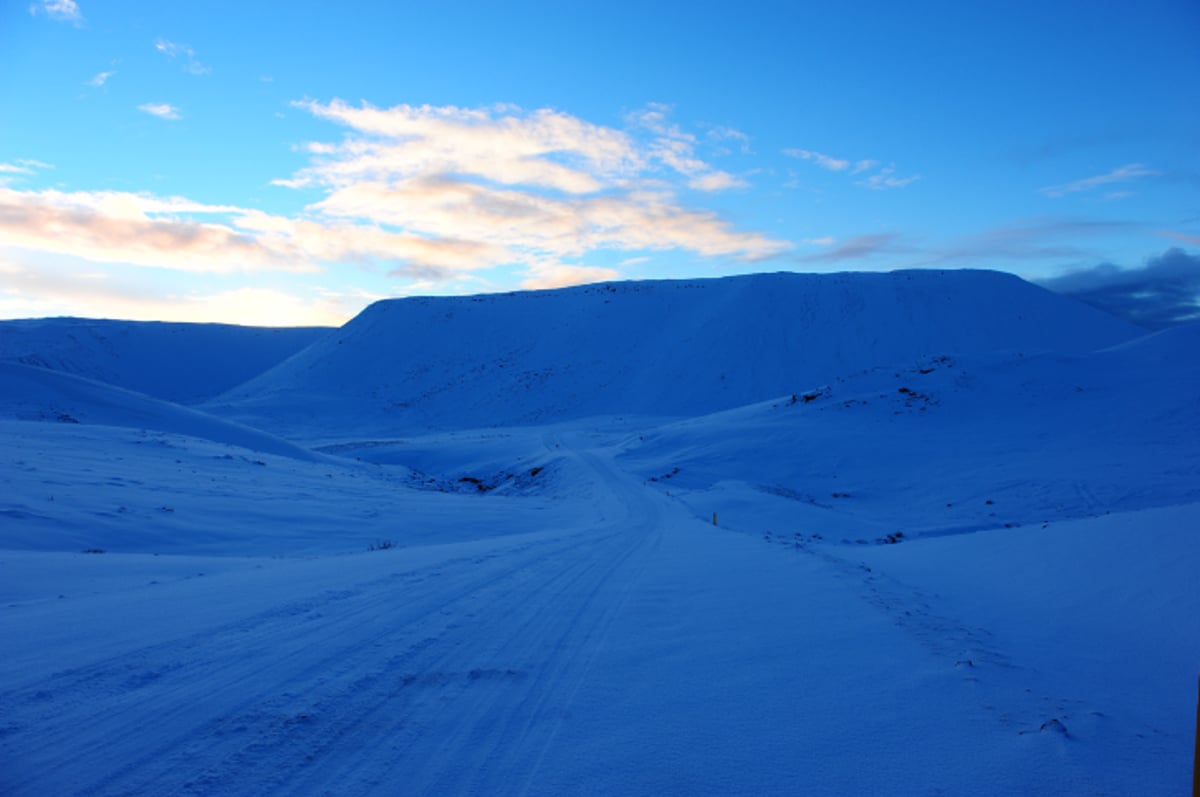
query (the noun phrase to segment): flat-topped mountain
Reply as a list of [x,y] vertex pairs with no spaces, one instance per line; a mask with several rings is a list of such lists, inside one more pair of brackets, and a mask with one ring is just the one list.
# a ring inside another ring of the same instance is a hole
[[276,431],[325,428],[338,431],[467,427],[540,423],[599,415],[695,416],[787,394],[876,366],[910,363],[929,356],[985,353],[1087,352],[1144,335],[1144,330],[1009,275],[991,271],[903,271],[890,273],[764,274],[707,280],[622,282],[546,291],[460,297],[399,299],[376,302],[344,326],[286,361],[213,400],[210,410]]

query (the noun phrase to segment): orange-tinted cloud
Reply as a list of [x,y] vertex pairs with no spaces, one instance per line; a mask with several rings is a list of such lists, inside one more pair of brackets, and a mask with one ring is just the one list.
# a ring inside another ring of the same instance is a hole
[[[308,144],[313,163],[278,185],[324,189],[326,196],[308,208],[313,218],[334,218],[353,223],[383,225],[438,242],[455,241],[458,247],[480,249],[479,267],[504,263],[526,264],[531,284],[544,281],[532,264],[581,257],[598,250],[687,250],[704,256],[754,260],[782,252],[792,245],[761,233],[742,231],[710,211],[688,208],[680,199],[681,190],[718,191],[745,185],[745,180],[715,168],[696,156],[697,139],[669,121],[667,108],[655,104],[629,117],[631,131],[604,127],[549,109],[526,112],[506,105],[479,109],[402,105],[391,108],[349,105],[336,99],[326,105],[308,100],[296,106],[351,129],[343,142]],[[601,272],[579,264],[558,266],[557,274],[590,278]]]

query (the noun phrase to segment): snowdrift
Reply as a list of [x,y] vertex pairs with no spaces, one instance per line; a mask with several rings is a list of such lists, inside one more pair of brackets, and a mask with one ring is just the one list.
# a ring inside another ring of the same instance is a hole
[[323,328],[265,328],[215,324],[121,321],[72,318],[51,318],[0,322],[0,359],[75,374],[173,402],[194,403],[207,399],[241,383],[284,360],[330,331]]
[[374,429],[459,428],[529,424],[603,415],[695,416],[751,403],[880,365],[912,362],[926,356],[992,352],[1083,352],[1118,344],[1145,331],[1006,274],[977,271],[915,271],[824,275],[780,273],[697,281],[622,282],[549,291],[463,297],[390,300],[376,303],[346,325],[280,365],[213,401],[213,411],[283,432],[307,428]]

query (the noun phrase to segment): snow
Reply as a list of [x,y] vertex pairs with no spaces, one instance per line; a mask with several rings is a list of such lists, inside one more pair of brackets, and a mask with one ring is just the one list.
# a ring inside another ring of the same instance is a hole
[[215,413],[267,429],[300,437],[316,427],[325,433],[358,434],[369,428],[409,433],[437,429],[540,424],[558,420],[617,415],[692,417],[806,389],[864,368],[909,363],[927,356],[1003,351],[1084,352],[1120,343],[1145,333],[1138,328],[999,272],[897,272],[889,274],[767,274],[717,280],[626,282],[520,294],[390,300],[375,303],[341,329],[207,405]]
[[0,362],[16,362],[65,372],[140,392],[157,398],[188,404],[205,400],[235,386],[291,356],[330,331],[324,328],[255,328],[226,325],[68,318],[10,320],[0,324]]
[[[1148,794],[1184,792],[1191,763],[1196,664],[1200,659],[1200,545],[1200,325],[1149,334],[1024,284],[992,273],[933,273],[618,284],[533,294],[383,303],[210,403],[189,408],[59,369],[0,362],[0,792],[17,795],[72,794]],[[132,326],[119,369],[133,376],[158,328]],[[231,339],[229,373],[247,367]]]

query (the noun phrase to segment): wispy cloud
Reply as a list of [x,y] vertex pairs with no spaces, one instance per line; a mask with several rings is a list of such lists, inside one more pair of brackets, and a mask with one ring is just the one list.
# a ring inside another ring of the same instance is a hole
[[167,120],[179,120],[181,116],[179,108],[168,103],[156,103],[150,102],[138,106],[138,110],[156,117]]
[[183,56],[185,60],[183,70],[194,75],[203,75],[211,72],[211,68],[203,64],[197,60],[195,51],[188,45],[171,41],[161,37],[154,40],[154,46],[157,51],[171,58]]
[[791,245],[759,233],[740,231],[710,211],[683,207],[675,189],[718,190],[742,185],[740,179],[716,169],[695,156],[695,139],[670,121],[665,106],[651,106],[631,116],[629,131],[600,126],[548,108],[529,112],[508,106],[478,108],[349,105],[337,100],[325,104],[306,100],[294,106],[351,129],[343,142],[308,144],[313,163],[277,185],[321,190],[325,196],[308,207],[310,216],[399,230],[437,244],[454,241],[486,251],[475,267],[525,263],[533,280],[546,280],[535,271],[537,263],[556,263],[554,274],[596,275],[585,266],[562,269],[563,261],[598,250],[639,251],[684,249],[706,256],[751,260],[782,252]]
[[41,2],[36,2],[29,7],[30,13],[35,15],[44,14],[53,20],[70,22],[77,25],[82,23],[83,17],[81,10],[75,0],[41,0]]
[[[689,178],[688,185],[694,189],[704,191],[717,191],[746,186],[746,181],[715,168],[697,156],[697,138],[669,120],[670,107],[660,103],[651,103],[644,108],[628,115],[628,120],[635,126],[649,131],[656,136],[648,143],[647,154],[651,160],[660,162],[676,172]],[[742,136],[739,132],[724,128],[725,136]]]
[[831,246],[827,251],[798,258],[800,262],[818,263],[827,262],[861,261],[883,254],[895,254],[911,251],[897,232],[884,232],[853,236],[835,245],[831,239],[815,239],[811,243]]
[[1200,246],[1200,235],[1186,233],[1178,231],[1165,231],[1164,235],[1190,245],[1195,246]]
[[1200,257],[1172,247],[1161,255],[1148,259],[1141,268],[1123,269],[1109,263],[1102,263],[1090,268],[1070,272],[1057,277],[1038,281],[1043,287],[1078,299],[1106,311],[1150,328],[1157,328],[1200,321]]
[[1160,172],[1146,168],[1142,163],[1132,163],[1114,169],[1107,173],[1086,178],[1063,184],[1041,188],[1040,192],[1051,198],[1058,198],[1074,193],[1090,191],[1105,185],[1133,181],[1144,177],[1157,176]]
[[157,51],[171,57],[175,57],[182,54],[190,57],[194,55],[194,52],[190,46],[172,41],[160,37],[155,39],[154,46]]
[[[1017,220],[1007,224],[965,235],[940,240],[919,238],[891,231],[864,234],[838,239],[828,236],[801,239],[800,244],[822,247],[822,251],[794,257],[800,263],[827,263],[864,261],[886,255],[896,267],[943,267],[999,268],[1012,263],[1077,262],[1092,257],[1104,238],[1145,230],[1142,224],[1117,220],[1045,216]],[[1163,234],[1185,242],[1200,243],[1200,238],[1168,233]]]
[[843,171],[849,168],[851,164],[849,160],[837,158],[822,153],[809,150],[789,148],[782,151],[787,156],[812,162],[822,168],[832,171]]
[[716,142],[722,154],[727,154],[729,145],[736,146],[742,154],[749,154],[751,150],[750,145],[750,136],[739,130],[727,126],[716,125],[708,127],[707,136],[711,142]]
[[0,174],[34,174],[34,168],[27,162],[23,161],[19,161],[14,163],[0,163]]
[[875,190],[885,190],[901,188],[921,179],[921,175],[912,175],[905,177],[896,177],[894,167],[885,167],[878,172],[868,176],[856,184]]
[[1037,217],[1019,220],[1009,224],[954,239],[928,252],[920,263],[924,265],[993,265],[1001,261],[1048,260],[1085,257],[1088,252],[1080,245],[1103,236],[1129,232],[1138,226],[1132,223],[1116,220],[1101,220],[1061,217]]
[[98,73],[86,82],[86,85],[97,88],[104,86],[107,81],[117,73],[114,71],[104,71]]
[[0,188],[4,187],[12,182],[34,174],[40,170],[54,168],[49,164],[31,159],[19,159],[13,162],[6,163],[0,162]]
[[[854,160],[836,157],[812,150],[791,148],[782,150],[784,154],[790,157],[811,162],[823,169],[834,172],[843,172],[853,175],[863,174],[879,167],[881,162],[873,159],[862,159]],[[905,177],[896,177],[894,166],[888,166],[857,181],[857,185],[874,190],[886,190],[904,187],[920,179],[921,175],[912,175]]]

